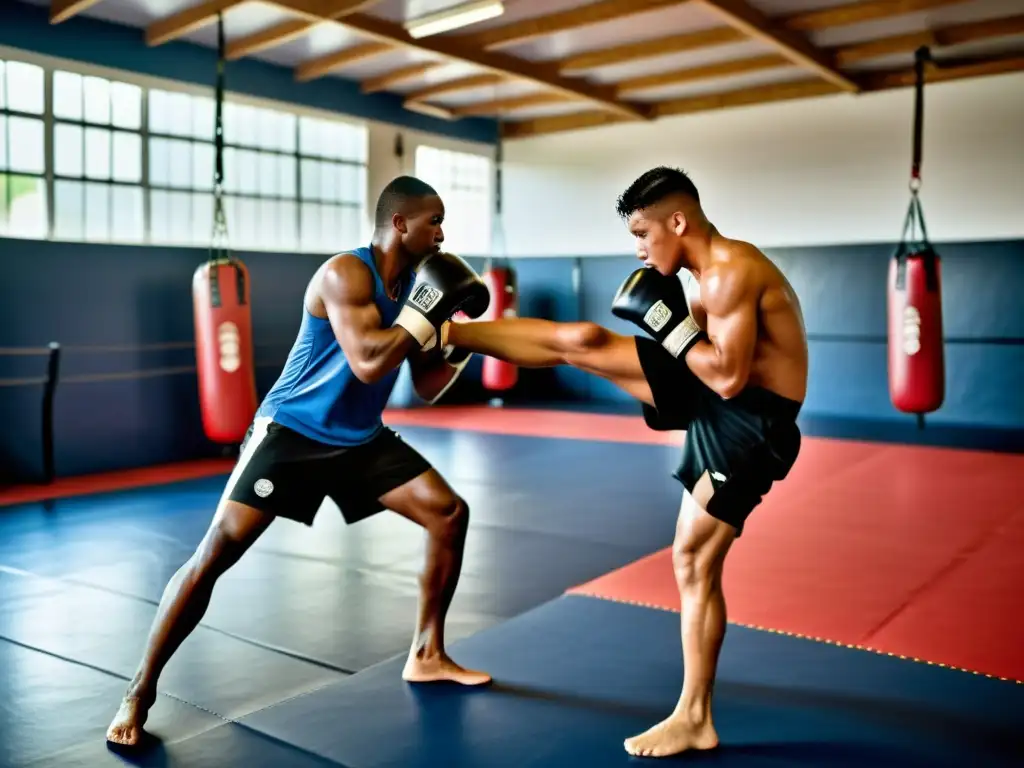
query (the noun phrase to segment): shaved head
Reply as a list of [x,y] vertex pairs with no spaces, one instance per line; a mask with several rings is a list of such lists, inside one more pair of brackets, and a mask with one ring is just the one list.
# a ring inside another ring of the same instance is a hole
[[425,206],[429,199],[438,197],[436,190],[424,181],[412,176],[399,176],[390,182],[381,193],[378,199],[375,214],[375,226],[378,230],[390,227],[395,214],[410,216],[420,211]]

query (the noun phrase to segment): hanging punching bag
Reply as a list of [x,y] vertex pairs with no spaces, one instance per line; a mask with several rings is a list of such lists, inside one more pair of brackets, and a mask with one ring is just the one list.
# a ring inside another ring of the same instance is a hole
[[241,443],[258,406],[255,382],[248,274],[244,264],[236,259],[220,258],[210,260],[198,267],[194,273],[192,287],[196,341],[196,355],[200,402],[204,432],[212,442],[224,444]]
[[216,443],[233,444],[242,442],[258,406],[256,393],[248,273],[245,265],[229,253],[226,217],[223,205],[223,135],[222,112],[224,89],[225,45],[222,14],[218,14],[218,62],[215,107],[214,227],[210,257],[194,271],[192,285],[198,388],[203,427],[207,438]]
[[[518,296],[514,270],[510,266],[488,269],[482,277],[490,292],[491,301],[483,319],[492,320],[518,317]],[[513,364],[488,356],[482,360],[482,382],[485,389],[492,391],[505,391],[514,387],[518,379],[518,368]]]
[[929,242],[919,197],[923,116],[924,61],[928,55],[927,49],[919,49],[916,56],[917,77],[915,106],[914,153],[911,181],[911,203],[905,220],[902,238],[890,262],[888,281],[888,368],[890,399],[899,411],[918,415],[919,423],[923,423],[923,414],[938,410],[944,399],[945,383],[940,258]]

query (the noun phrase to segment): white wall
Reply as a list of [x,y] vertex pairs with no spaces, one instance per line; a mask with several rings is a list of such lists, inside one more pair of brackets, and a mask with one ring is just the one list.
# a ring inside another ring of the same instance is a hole
[[[898,239],[908,202],[913,112],[913,88],[858,96],[843,95],[670,118],[653,123],[620,125],[507,142],[506,146],[504,227],[512,256],[631,254],[632,241],[614,212],[616,198],[635,177],[655,165],[679,166],[691,174],[714,223],[725,233],[765,247],[891,241]],[[958,241],[1024,237],[1024,73],[931,85],[926,88],[921,200],[932,240]]]

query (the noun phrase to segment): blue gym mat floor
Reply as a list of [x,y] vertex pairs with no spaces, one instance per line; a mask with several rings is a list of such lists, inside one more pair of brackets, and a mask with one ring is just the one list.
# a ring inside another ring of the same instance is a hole
[[[638,763],[624,752],[621,741],[665,717],[676,701],[682,676],[678,613],[564,592],[666,547],[673,536],[680,487],[668,477],[679,455],[676,447],[404,427],[401,433],[433,462],[471,506],[471,525],[462,577],[448,620],[448,647],[458,662],[490,671],[496,684],[482,690],[406,685],[399,675],[412,634],[423,553],[423,533],[411,523],[386,513],[348,528],[327,503],[312,529],[279,520],[218,586],[204,621],[168,665],[147,728],[154,738],[143,749],[127,752],[108,749],[103,735],[135,666],[164,585],[204,534],[225,477],[61,499],[50,507],[23,503],[0,513],[0,766],[189,766],[400,768],[416,766],[624,766]],[[716,691],[716,723],[723,745],[713,752],[660,762],[691,760],[713,765],[991,766],[1024,764],[1024,685],[965,672],[741,626],[729,626]]]

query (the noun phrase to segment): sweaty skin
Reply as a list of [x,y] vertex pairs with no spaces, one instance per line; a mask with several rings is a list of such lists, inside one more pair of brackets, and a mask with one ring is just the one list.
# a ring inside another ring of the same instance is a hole
[[[681,268],[692,316],[709,338],[696,343],[686,354],[685,363],[709,388],[725,399],[733,398],[748,387],[757,386],[802,403],[807,387],[808,353],[802,313],[797,296],[779,269],[753,245],[723,237],[711,226],[691,238],[687,264],[657,268],[669,275]],[[722,580],[725,559],[737,530],[705,512],[714,490],[707,474],[682,499],[672,552],[675,575],[681,599],[681,632],[685,674],[679,700],[671,715],[648,730],[624,741],[624,749],[633,756],[664,757],[691,750],[709,750],[720,743],[712,718],[712,695],[720,650],[726,628],[726,611]],[[634,339],[589,322],[564,323],[524,318],[468,323],[450,323],[441,331],[449,344],[525,367],[544,367],[567,364],[608,379],[639,400],[654,406],[652,393],[643,373]],[[641,257],[649,264],[656,260],[641,248]],[[670,261],[663,246],[659,247],[660,258]]]
[[[683,280],[693,318],[710,338],[696,343],[686,354],[686,364],[710,388],[725,398],[733,397],[748,386],[759,386],[800,402],[806,395],[808,356],[802,312],[795,292],[777,267],[752,245],[715,235],[711,244],[712,259],[702,275]],[[564,323],[530,318],[516,318],[491,321],[445,324],[443,342],[523,367],[546,367],[567,364],[607,378],[641,401],[654,405],[631,334],[622,335],[590,322]]]

